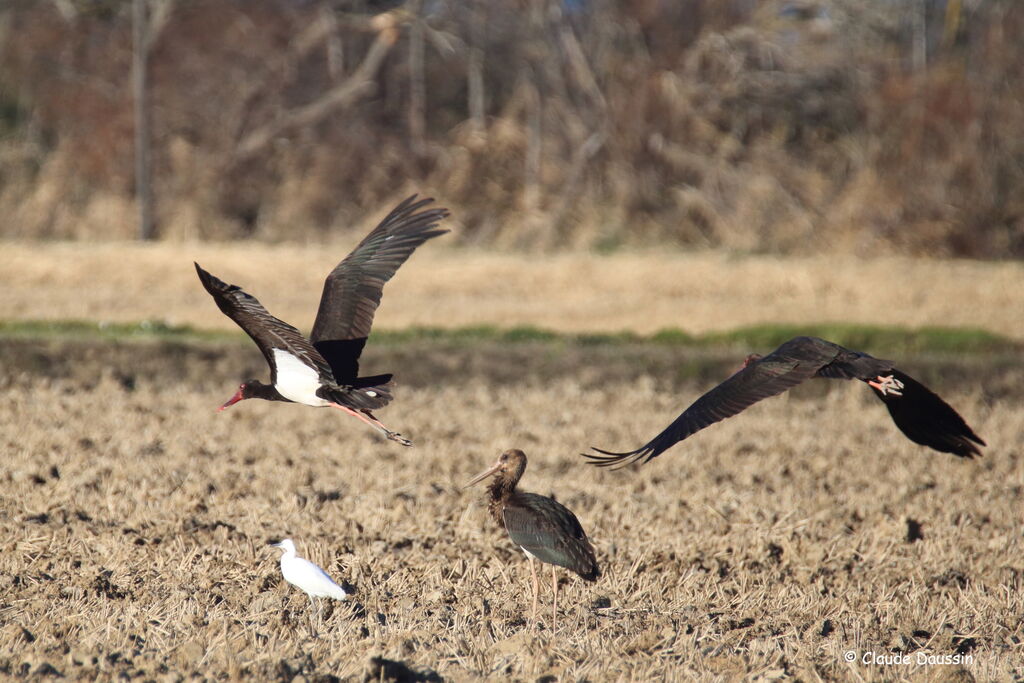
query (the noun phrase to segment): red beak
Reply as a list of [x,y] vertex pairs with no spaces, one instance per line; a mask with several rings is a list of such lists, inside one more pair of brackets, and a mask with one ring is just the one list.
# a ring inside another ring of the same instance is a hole
[[243,393],[243,389],[239,388],[235,395],[226,402],[219,408],[218,407],[218,412],[222,411],[236,403],[244,398]]

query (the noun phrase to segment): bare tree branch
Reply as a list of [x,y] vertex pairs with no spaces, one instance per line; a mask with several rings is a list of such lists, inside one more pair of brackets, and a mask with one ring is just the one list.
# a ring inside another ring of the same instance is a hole
[[555,226],[555,231],[560,232],[562,228],[570,207],[576,199],[586,165],[603,146],[605,141],[605,135],[602,130],[591,134],[574,152],[567,179],[563,186],[558,203],[553,213],[551,224]]
[[417,0],[409,4],[414,15],[409,34],[409,67],[410,93],[408,117],[409,132],[411,144],[413,151],[418,154],[422,152],[424,140],[425,122],[425,64],[424,23],[420,15],[421,3]]
[[343,46],[337,19],[329,7],[324,7],[321,12],[323,21],[327,24],[328,32],[326,39],[326,55],[328,72],[332,82],[336,82],[344,74],[345,64]]
[[133,0],[132,11],[133,44],[132,61],[132,85],[134,105],[135,192],[139,211],[139,222],[138,235],[140,240],[149,240],[154,237],[155,229],[150,159],[150,113],[148,87],[148,56],[151,39],[149,33],[150,23],[147,0]]
[[69,0],[52,0],[54,5],[65,21],[70,22],[74,21],[77,18],[78,12],[73,3]]
[[485,106],[484,59],[484,29],[486,18],[483,0],[474,0],[471,14],[470,41],[467,70],[467,92],[470,127],[473,134],[482,134],[485,128],[484,119]]
[[393,45],[397,36],[397,31],[382,30],[369,49],[362,62],[346,80],[314,102],[284,113],[274,121],[257,129],[243,138],[237,146],[231,161],[237,164],[250,158],[264,149],[276,138],[290,130],[312,125],[332,114],[347,107],[364,95],[372,91],[375,87],[374,78],[381,64]]
[[541,193],[540,178],[542,151],[542,99],[535,84],[535,80],[531,75],[525,79],[527,133],[523,188],[523,209],[528,214],[532,214],[540,208],[540,197]]
[[572,29],[568,26],[563,26],[560,37],[577,81],[584,91],[601,113],[603,118],[607,109],[607,104],[604,96],[599,86],[582,48]]
[[166,25],[176,4],[176,0],[148,0],[147,7],[149,14],[146,49],[149,50]]

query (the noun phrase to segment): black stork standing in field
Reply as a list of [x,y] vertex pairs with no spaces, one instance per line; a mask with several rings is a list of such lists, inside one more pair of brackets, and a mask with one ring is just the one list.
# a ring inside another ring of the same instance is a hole
[[517,491],[516,487],[526,468],[527,458],[522,450],[512,449],[504,452],[491,468],[479,474],[466,484],[467,488],[494,474],[494,481],[488,486],[488,509],[496,521],[504,526],[512,540],[523,550],[529,560],[533,582],[533,597],[531,619],[536,622],[539,582],[534,559],[552,565],[553,594],[552,629],[554,631],[557,615],[557,588],[556,565],[571,570],[587,581],[596,581],[600,574],[593,549],[579,521],[570,510],[555,500],[541,495]]
[[600,455],[584,454],[594,464],[604,467],[641,461],[648,462],[679,442],[710,425],[739,413],[760,400],[779,394],[813,377],[860,380],[868,384],[879,399],[883,401],[896,425],[910,440],[938,451],[966,458],[982,455],[979,446],[986,445],[951,406],[921,383],[897,369],[891,361],[882,360],[819,338],[802,336],[787,341],[767,356],[752,354],[747,357],[743,368],[695,401],[664,430],[640,448],[625,452],[613,452],[595,448]]
[[195,264],[199,278],[222,312],[233,320],[253,339],[270,365],[272,383],[266,384],[254,379],[243,382],[233,397],[221,406],[220,411],[241,400],[250,398],[294,402],[315,407],[330,406],[341,410],[380,430],[390,439],[407,446],[413,445],[399,434],[386,428],[370,411],[387,405],[393,399],[390,390],[391,374],[358,377],[359,358],[368,337],[384,286],[418,246],[427,240],[449,231],[437,228],[437,223],[450,214],[443,208],[418,211],[433,200],[428,198],[417,201],[415,194],[401,203],[376,227],[331,272],[326,279],[317,315],[308,340],[298,329],[271,315],[256,299],[237,286],[227,284]]

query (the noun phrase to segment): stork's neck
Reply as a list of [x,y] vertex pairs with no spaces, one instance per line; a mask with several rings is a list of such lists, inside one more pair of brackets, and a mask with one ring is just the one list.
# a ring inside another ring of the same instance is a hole
[[517,482],[509,477],[505,476],[498,476],[488,486],[489,503],[488,508],[490,513],[500,526],[504,524],[503,512],[503,508],[505,504],[514,492]]
[[257,380],[251,380],[246,383],[245,398],[257,398],[272,401],[289,401],[280,394],[274,385],[270,384],[264,384]]

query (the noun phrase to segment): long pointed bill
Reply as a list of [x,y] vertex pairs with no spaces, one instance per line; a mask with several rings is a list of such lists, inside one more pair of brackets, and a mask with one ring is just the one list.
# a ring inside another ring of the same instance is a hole
[[479,474],[461,488],[468,488],[476,484],[499,471],[501,467],[501,463],[497,463],[487,470]]
[[240,388],[233,397],[226,402],[219,408],[218,407],[218,412],[222,411],[238,402],[243,399],[243,390]]

